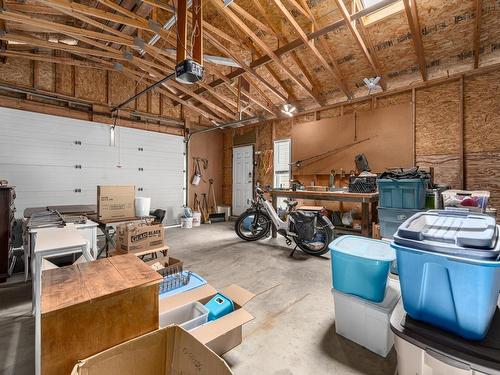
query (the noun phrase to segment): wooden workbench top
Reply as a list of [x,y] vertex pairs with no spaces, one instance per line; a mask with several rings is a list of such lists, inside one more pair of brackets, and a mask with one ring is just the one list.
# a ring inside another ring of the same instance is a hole
[[161,276],[133,254],[102,259],[92,262],[78,264],[45,271],[42,274],[42,288],[41,311],[42,315],[48,313],[122,292],[131,288],[147,285],[161,281]]
[[369,199],[374,200],[378,199],[378,192],[370,193],[354,193],[350,192],[330,191],[319,191],[297,190],[296,191],[290,190],[272,190],[270,195],[274,195],[282,197],[289,196],[294,196],[298,197],[303,196],[318,197],[319,200],[322,197],[326,197],[327,199],[338,198],[365,199]]

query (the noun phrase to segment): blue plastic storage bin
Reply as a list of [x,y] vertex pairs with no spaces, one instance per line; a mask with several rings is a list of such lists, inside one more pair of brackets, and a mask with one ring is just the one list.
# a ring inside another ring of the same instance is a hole
[[234,305],[232,300],[220,293],[218,293],[204,306],[209,310],[208,316],[208,320],[211,321],[218,319],[234,311]]
[[344,293],[358,296],[374,302],[381,302],[384,298],[389,270],[391,263],[395,258],[395,253],[388,242],[356,236],[346,235],[338,238],[332,242],[329,246],[331,252],[332,272],[332,285],[335,289]]
[[387,238],[392,239],[394,234],[396,233],[400,225],[413,215],[422,211],[418,210],[410,209],[388,208],[378,207],[378,215],[380,226],[380,234],[382,238]]
[[379,207],[388,208],[417,209],[422,209],[425,207],[426,197],[426,193],[428,185],[428,180],[424,179],[402,179],[398,180],[394,179],[378,179],[377,183],[379,194]]
[[470,340],[480,340],[485,337],[497,306],[500,289],[500,261],[499,257],[500,243],[498,236],[499,227],[494,224],[494,220],[486,216],[461,212],[432,210],[414,216],[401,225],[394,237],[393,247],[396,251],[404,308],[413,319],[417,319],[451,332]]

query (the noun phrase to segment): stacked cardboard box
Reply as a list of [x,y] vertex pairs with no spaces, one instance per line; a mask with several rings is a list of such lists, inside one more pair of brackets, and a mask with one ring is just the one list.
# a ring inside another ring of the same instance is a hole
[[110,220],[135,218],[135,186],[97,186],[97,205],[98,219],[103,220]]
[[139,253],[162,248],[165,246],[165,238],[164,229],[162,224],[158,224],[152,225],[145,222],[141,223],[131,223],[121,224],[117,226],[116,235],[116,249],[118,253],[129,252]]

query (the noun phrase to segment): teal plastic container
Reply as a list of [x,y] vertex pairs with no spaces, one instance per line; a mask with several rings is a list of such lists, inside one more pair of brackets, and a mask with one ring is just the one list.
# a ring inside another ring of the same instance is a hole
[[394,179],[378,179],[377,183],[379,194],[379,207],[386,208],[415,209],[419,210],[425,208],[427,190],[429,181],[425,179],[404,179],[398,180]]
[[388,275],[391,264],[396,258],[395,252],[388,242],[356,236],[346,235],[338,238],[332,242],[329,246],[331,252],[332,272],[332,286],[337,290],[347,294],[355,295],[370,301],[376,302],[380,302],[384,299]]
[[209,312],[208,317],[208,321],[212,321],[220,318],[234,311],[234,305],[232,300],[220,293],[217,293],[205,306]]

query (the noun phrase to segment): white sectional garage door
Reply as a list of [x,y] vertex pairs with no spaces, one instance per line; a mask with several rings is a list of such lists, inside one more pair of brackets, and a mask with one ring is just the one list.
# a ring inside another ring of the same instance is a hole
[[16,186],[16,197],[17,217],[21,216],[25,208],[53,205],[80,204],[96,204],[96,185],[135,185],[137,196],[152,197],[151,208],[162,208],[167,210],[166,224],[178,224],[184,201],[185,175],[184,143],[182,137],[121,127],[117,126],[115,133],[115,146],[110,146],[110,126],[98,123],[5,108],[0,108],[0,179],[6,179],[11,184]]

